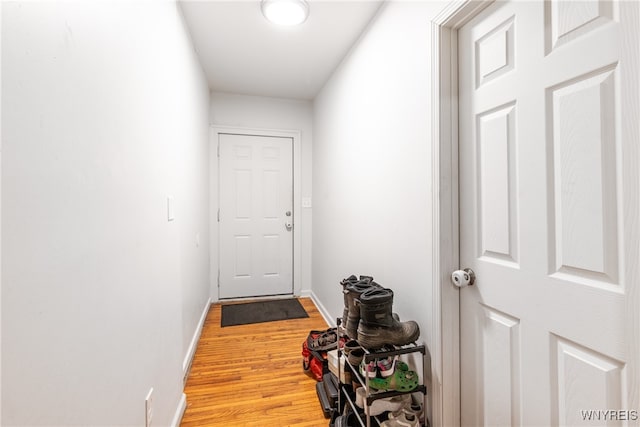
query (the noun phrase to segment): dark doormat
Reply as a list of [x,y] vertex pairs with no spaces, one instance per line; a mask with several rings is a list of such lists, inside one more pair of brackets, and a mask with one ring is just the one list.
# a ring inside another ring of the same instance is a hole
[[297,299],[281,299],[277,300],[261,301],[249,303],[223,305],[221,308],[221,327],[249,324],[309,317],[307,313]]

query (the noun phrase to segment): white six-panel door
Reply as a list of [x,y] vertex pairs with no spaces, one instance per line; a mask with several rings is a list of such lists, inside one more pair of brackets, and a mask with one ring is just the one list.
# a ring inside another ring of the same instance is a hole
[[639,2],[513,1],[493,3],[461,28],[458,34],[459,103],[460,266],[473,268],[478,278],[475,285],[461,290],[461,417],[464,426],[510,426],[637,425],[640,408],[639,225],[639,67]]
[[292,138],[233,134],[219,134],[219,269],[219,298],[231,298],[289,294],[293,293],[293,215]]

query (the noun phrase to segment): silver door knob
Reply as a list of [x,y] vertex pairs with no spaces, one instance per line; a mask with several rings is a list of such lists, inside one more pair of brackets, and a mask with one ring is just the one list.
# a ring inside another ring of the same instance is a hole
[[287,231],[291,231],[293,227],[293,224],[290,222],[285,222],[285,226],[287,230]]
[[452,273],[451,278],[454,285],[460,288],[473,285],[475,281],[475,274],[472,269],[468,268],[462,270],[457,270]]

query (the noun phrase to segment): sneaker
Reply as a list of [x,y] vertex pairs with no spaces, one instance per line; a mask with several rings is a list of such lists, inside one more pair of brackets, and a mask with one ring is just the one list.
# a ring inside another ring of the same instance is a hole
[[[411,394],[405,394],[381,399],[373,401],[369,407],[369,415],[376,416],[388,411],[401,411],[403,407],[409,406],[411,401]],[[366,391],[363,387],[356,389],[356,405],[362,409],[366,409]]]
[[380,427],[419,427],[420,425],[418,418],[412,414],[408,414],[403,412],[400,417],[387,420],[380,424]]
[[370,362],[365,366],[364,359],[360,365],[360,372],[362,376],[371,378],[375,378],[377,376],[378,368],[377,370],[377,365],[375,360]]
[[398,410],[391,412],[388,416],[389,419],[395,419],[400,418],[403,414],[407,415],[407,414],[415,416],[418,420],[422,418],[423,412],[423,405],[420,403],[416,403],[410,402],[410,404]]
[[383,378],[386,378],[390,376],[394,373],[397,360],[398,360],[398,356],[390,357],[377,360],[377,366],[380,373]]

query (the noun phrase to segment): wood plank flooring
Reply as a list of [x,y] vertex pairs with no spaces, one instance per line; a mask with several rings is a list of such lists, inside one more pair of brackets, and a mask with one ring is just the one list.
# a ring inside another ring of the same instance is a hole
[[310,298],[299,298],[310,317],[306,318],[220,328],[221,304],[212,305],[206,319],[186,385],[187,406],[181,425],[183,427],[219,426],[276,427],[282,426],[309,427],[327,427],[330,421],[324,418],[315,390],[316,381],[302,371],[301,344],[311,329],[327,329],[327,325]]

